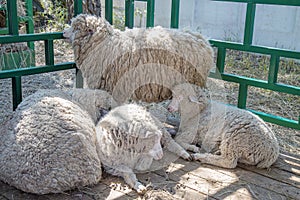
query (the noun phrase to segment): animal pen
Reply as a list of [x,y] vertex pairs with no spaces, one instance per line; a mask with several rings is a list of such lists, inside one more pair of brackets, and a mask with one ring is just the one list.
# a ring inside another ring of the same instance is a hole
[[[172,194],[173,198],[196,199],[222,199],[226,198],[241,199],[300,199],[300,156],[282,153],[276,163],[269,171],[243,165],[239,165],[236,169],[229,170],[193,162],[187,162],[180,159],[172,164],[164,171],[160,170],[147,174],[138,175],[139,180],[146,184],[151,182],[154,188],[165,190]],[[252,44],[254,28],[254,24],[256,17],[256,6],[259,4],[300,7],[300,2],[296,0],[215,0],[225,2],[233,2],[246,4],[246,12],[243,43],[210,39],[210,43],[217,50],[216,57],[216,70],[209,73],[209,77],[239,84],[238,101],[236,106],[242,109],[247,109],[248,87],[254,87],[292,95],[300,97],[300,87],[293,85],[278,83],[279,62],[283,58],[300,59],[300,52],[270,47],[261,46]],[[17,0],[7,0],[6,8],[1,7],[7,14],[6,27],[0,29],[0,45],[13,43],[26,42],[28,47],[27,51],[36,51],[32,42],[43,41],[45,49],[45,66],[35,66],[34,57],[29,60],[23,68],[16,68],[11,59],[0,63],[0,79],[11,79],[14,110],[22,100],[22,87],[21,82],[22,76],[45,73],[63,70],[76,69],[75,62],[54,63],[54,40],[64,39],[61,32],[43,33],[33,33],[32,0],[25,0],[26,16],[18,18],[17,7]],[[257,79],[226,72],[225,65],[228,50],[262,54],[270,57],[270,63],[268,67],[268,80]],[[118,183],[124,183],[119,178],[107,176],[97,185],[86,191],[70,191],[68,195],[64,194],[58,195],[44,195],[45,199],[72,199],[76,198],[91,199],[115,198],[120,199],[133,199],[139,197],[133,190],[118,187]],[[134,17],[135,1],[140,1],[147,4],[146,27],[154,27],[155,0],[125,0],[125,25],[129,28],[134,27]],[[293,129],[300,130],[300,115],[297,120],[260,111],[248,109],[266,121]],[[38,196],[17,191],[0,181],[0,199],[38,199]],[[180,0],[171,0],[171,15],[170,28],[179,28]],[[105,0],[105,17],[111,24],[113,21],[113,0]],[[74,11],[75,15],[82,12],[82,0],[74,0]],[[19,34],[19,22],[26,22],[27,34]],[[82,87],[82,79],[78,70],[76,82],[77,87]],[[148,195],[155,195],[155,190]],[[162,198],[167,194],[161,193]],[[21,54],[16,54],[15,57]]]

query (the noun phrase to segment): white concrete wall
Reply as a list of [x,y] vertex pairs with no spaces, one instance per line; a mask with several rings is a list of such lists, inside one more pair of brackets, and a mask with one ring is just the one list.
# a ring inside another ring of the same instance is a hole
[[[181,0],[180,7],[180,17],[179,28],[187,28],[199,31],[200,32],[210,38],[217,39],[241,42],[243,40],[246,9],[246,4],[241,3],[219,2],[208,0]],[[282,48],[300,51],[300,8],[291,6],[258,5],[257,6],[253,40],[253,44]],[[156,0],[155,5],[155,25],[170,27],[171,7],[171,0]],[[141,19],[137,15],[135,20],[135,25],[145,26],[145,19]],[[135,4],[138,9],[146,10],[145,3],[137,2]],[[120,6],[124,5],[124,0],[114,0],[116,6]]]

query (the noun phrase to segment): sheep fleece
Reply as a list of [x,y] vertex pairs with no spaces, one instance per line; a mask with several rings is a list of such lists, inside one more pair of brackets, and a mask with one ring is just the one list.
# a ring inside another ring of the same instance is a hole
[[[102,119],[101,119],[97,125],[97,136],[101,146],[99,154],[103,161],[102,163],[107,166],[118,168],[119,165],[127,166],[135,171],[137,168],[143,170],[148,170],[152,161],[152,156],[149,155],[149,152],[155,144],[160,144],[160,139],[162,135],[161,127],[156,125],[156,124],[149,112],[147,112],[145,108],[134,104],[125,104],[127,105],[120,106],[112,110]],[[141,159],[143,161],[147,160],[147,162],[138,163]],[[146,166],[142,165],[146,163]]]
[[23,100],[16,110],[12,118],[0,130],[1,137],[0,146],[0,179],[5,182],[23,191],[37,194],[56,193],[75,188],[97,183],[101,177],[101,164],[96,149],[95,124],[90,115],[77,103],[72,101],[67,93],[56,90],[41,90]]
[[[112,93],[119,79],[127,73],[135,74],[134,79],[127,78],[123,86],[125,90],[134,85],[134,91],[128,91],[133,94],[132,98],[136,100],[142,100],[148,102],[159,102],[168,98],[172,96],[168,84],[175,80],[174,76],[170,75],[174,71],[178,72],[182,75],[182,79],[195,85],[204,86],[210,69],[213,67],[213,52],[211,47],[207,41],[198,33],[189,31],[183,31],[158,27],[146,29],[142,28],[127,29],[123,32],[113,28],[105,19],[82,14],[72,20],[71,28],[65,30],[64,35],[70,38],[74,51],[77,66],[82,71],[86,87],[94,89],[103,89]],[[147,65],[146,70],[137,68]],[[158,66],[162,70],[153,70]],[[141,83],[137,86],[136,87],[136,83]]]
[[[177,86],[173,89],[174,95],[173,99],[168,108],[175,106],[177,107],[175,103],[181,94],[184,97],[180,106],[181,117],[186,119],[193,115],[196,120],[190,120],[180,127],[180,130],[175,139],[180,144],[185,141],[189,141],[193,139],[192,144],[199,144],[203,153],[198,153],[194,154],[194,158],[202,162],[228,168],[235,168],[238,162],[250,165],[254,165],[260,168],[268,168],[276,161],[279,155],[279,145],[274,133],[266,124],[262,119],[250,112],[245,110],[239,109],[235,107],[212,101],[211,103],[206,97],[207,92],[197,86],[193,86],[194,92],[186,88],[191,88],[190,84],[182,84]],[[198,102],[191,102],[187,97],[196,94]],[[196,135],[191,135],[189,127],[197,127]],[[195,113],[195,106],[201,106],[200,113]],[[198,127],[194,124],[188,123],[192,121],[198,121]]]

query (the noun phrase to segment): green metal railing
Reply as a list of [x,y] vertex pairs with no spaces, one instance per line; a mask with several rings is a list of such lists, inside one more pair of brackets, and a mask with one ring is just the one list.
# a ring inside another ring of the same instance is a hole
[[[300,59],[300,52],[292,51],[269,47],[253,45],[253,31],[257,4],[285,5],[286,6],[300,6],[300,0],[216,0],[214,1],[246,3],[247,7],[243,43],[232,42],[217,40],[210,40],[210,43],[217,48],[217,68],[219,73],[210,73],[210,77],[221,79],[226,81],[239,83],[238,108],[247,109],[246,103],[249,85],[251,86],[294,95],[300,96],[300,88],[295,86],[278,83],[277,78],[280,58],[285,58]],[[31,41],[44,41],[45,45],[45,51],[46,65],[42,67],[32,67],[23,69],[11,70],[0,72],[0,79],[7,78],[12,78],[12,82],[14,90],[14,109],[21,100],[21,86],[19,77],[28,75],[75,68],[75,63],[66,63],[54,64],[53,45],[53,40],[62,38],[62,33],[53,33],[35,34],[19,35],[16,29],[17,25],[15,8],[16,4],[16,0],[10,0],[8,7],[10,14],[9,27],[9,36],[0,36],[0,43],[28,42]],[[258,53],[266,55],[270,55],[270,62],[267,81],[226,73],[224,69],[225,65],[226,50],[234,50],[253,53]],[[142,1],[147,3],[147,20],[146,27],[154,27],[154,16],[155,0],[125,0],[125,25],[131,29],[134,25],[134,1]],[[251,110],[266,121],[288,127],[300,130],[300,118],[298,121],[253,110]],[[180,0],[172,0],[171,5],[171,15],[170,28],[179,28]],[[105,0],[105,17],[111,24],[113,21],[113,0]],[[74,0],[75,15],[82,12],[82,0]]]
[[[26,5],[27,16],[20,18],[17,15],[17,0],[8,0],[6,9],[8,18],[7,22],[8,30],[7,35],[0,36],[0,44],[11,43],[23,42],[27,42],[29,47],[34,51],[34,41],[44,41],[45,47],[45,65],[37,67],[35,66],[30,66],[26,68],[15,69],[0,71],[0,79],[11,78],[12,82],[13,106],[14,110],[22,100],[22,92],[21,77],[23,76],[44,73],[55,71],[75,68],[77,66],[73,63],[66,63],[54,64],[54,56],[53,41],[57,39],[62,39],[63,37],[62,33],[50,33],[34,34],[34,29],[32,5],[32,0],[26,0]],[[19,34],[19,22],[25,22],[28,34],[23,35]],[[81,6],[83,1],[75,0],[75,9],[76,14],[80,12],[80,4]]]
[[[143,2],[147,3],[147,14],[146,19],[147,19],[146,23],[146,27],[153,27],[154,25],[154,14],[155,4],[155,0],[125,0],[125,26],[129,28],[133,28],[134,24],[134,9],[135,7],[134,2],[137,1]],[[113,21],[113,0],[105,0],[105,16],[106,20],[110,22],[112,25]]]
[[[24,0],[25,2],[25,4],[26,16],[18,17],[17,18],[13,18],[14,15],[11,13],[17,12],[17,8],[13,8],[15,7],[10,5],[14,2],[10,1],[7,1],[7,6],[5,7],[1,7],[0,10],[7,12],[8,16],[6,18],[6,24],[9,24],[11,20],[13,20],[13,24],[20,22],[26,23],[26,32],[29,33],[34,33],[33,11],[32,1],[33,0]],[[18,27],[6,26],[8,27],[4,27],[0,28],[0,35],[12,33],[14,33],[18,34]],[[32,51],[34,48],[34,44],[33,42],[29,42],[28,45]]]
[[[251,86],[294,95],[300,96],[300,88],[295,86],[278,83],[277,80],[280,58],[287,58],[300,59],[300,52],[286,50],[268,47],[252,45],[254,24],[257,4],[267,4],[291,6],[300,6],[300,1],[296,0],[288,0],[290,1],[282,0],[216,0],[214,1],[231,2],[238,2],[247,4],[243,43],[239,43],[214,40],[210,40],[211,44],[216,47],[217,47],[218,51],[217,67],[222,77],[215,73],[211,73],[210,76],[216,78],[220,78],[223,80],[238,83],[239,85],[238,107],[245,109],[248,91],[248,87]],[[265,54],[270,56],[270,63],[268,73],[268,79],[267,81],[240,76],[224,72],[226,53],[226,49],[255,53]],[[298,121],[253,110],[249,110],[258,115],[266,121],[280,125],[296,129],[300,129],[300,115]]]

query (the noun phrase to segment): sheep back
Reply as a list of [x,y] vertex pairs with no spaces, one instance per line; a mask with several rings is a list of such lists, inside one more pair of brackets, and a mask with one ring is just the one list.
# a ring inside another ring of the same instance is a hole
[[83,110],[81,106],[71,101],[70,96],[61,91],[41,90],[23,100],[16,110],[13,116],[1,130],[2,142],[0,149],[0,179],[5,182],[23,191],[37,194],[56,193],[75,188],[97,183],[101,177],[101,164],[97,153],[95,144],[96,140],[94,123],[89,114]]
[[[204,86],[209,72],[213,65],[213,51],[209,44],[199,33],[187,32],[159,27],[144,29],[128,29],[123,32],[111,28],[108,23],[101,18],[85,15],[81,15],[73,20],[72,28],[78,30],[75,24],[82,26],[91,24],[90,28],[94,27],[90,21],[94,23],[102,24],[103,29],[95,28],[92,35],[87,33],[81,35],[87,35],[84,39],[75,37],[73,41],[73,47],[77,49],[85,49],[74,51],[78,68],[82,71],[86,86],[95,89],[103,89],[112,93],[114,89],[121,77],[126,75],[127,72],[134,73],[138,67],[148,64],[149,71],[144,71],[137,73],[135,77],[143,82],[134,92],[133,99],[149,102],[159,102],[171,97],[171,91],[163,85],[166,74],[171,72],[156,73],[152,76],[156,76],[155,80],[150,78],[149,74],[154,73],[151,69],[151,65],[156,66],[167,66],[180,73],[186,81],[199,86]],[[129,79],[125,84],[129,85],[138,80]],[[88,28],[80,28],[81,32],[87,32]],[[81,23],[75,23],[77,21],[81,21]],[[84,52],[81,56],[79,52]]]
[[[266,124],[262,119],[252,113],[248,111],[239,109],[231,106],[226,106],[226,116],[218,116],[220,124],[224,128],[222,134],[218,136],[221,140],[219,146],[221,154],[227,157],[234,157],[238,158],[238,162],[251,165],[255,165],[259,168],[267,168],[271,166],[277,159],[279,155],[279,146],[278,142],[274,133]],[[215,149],[215,145],[209,141],[213,141],[209,134],[211,134],[213,129],[216,131],[217,127],[211,124],[215,122],[210,122],[211,126],[207,133],[207,136],[205,137],[203,142],[204,146],[210,146],[211,151]],[[222,122],[222,118],[224,118],[223,123]],[[208,145],[205,143],[211,143]],[[216,135],[213,137],[217,137]]]

